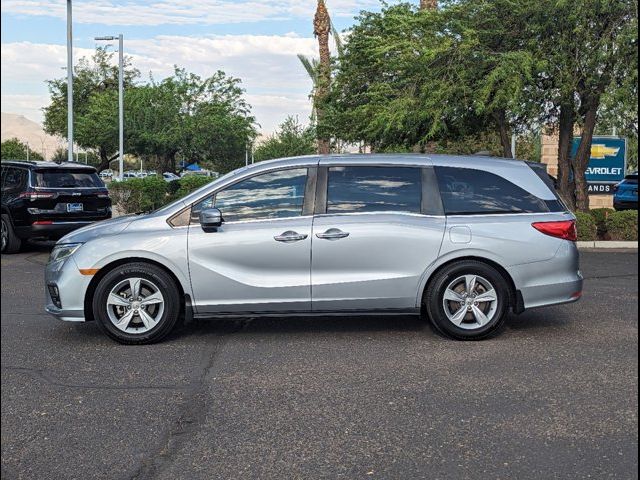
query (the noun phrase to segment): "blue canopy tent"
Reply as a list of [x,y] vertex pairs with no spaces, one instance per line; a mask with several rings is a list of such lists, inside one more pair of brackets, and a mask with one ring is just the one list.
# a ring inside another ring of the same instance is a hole
[[183,161],[180,163],[180,167],[185,170],[190,171],[201,171],[202,169],[197,163],[189,164],[187,162]]

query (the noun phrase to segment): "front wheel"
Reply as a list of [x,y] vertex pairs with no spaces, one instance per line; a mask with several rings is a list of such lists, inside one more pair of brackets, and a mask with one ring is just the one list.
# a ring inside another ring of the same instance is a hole
[[105,275],[100,281],[96,289],[92,304],[94,315],[101,328],[109,337],[123,344],[148,344],[160,341],[173,330],[179,319],[181,308],[179,290],[172,277],[159,267],[144,263],[133,263],[119,266]]
[[423,300],[429,318],[436,329],[445,335],[460,340],[477,340],[487,338],[499,330],[505,322],[509,307],[510,289],[506,280],[498,270],[482,262],[470,260],[453,263],[437,273],[425,292]]

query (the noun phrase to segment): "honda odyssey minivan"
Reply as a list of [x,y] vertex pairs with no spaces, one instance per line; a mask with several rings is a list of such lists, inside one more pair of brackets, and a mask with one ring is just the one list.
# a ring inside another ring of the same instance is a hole
[[544,166],[520,161],[475,156],[403,155],[346,155],[291,158],[263,162],[231,172],[174,203],[148,214],[115,218],[74,231],[57,242],[46,268],[46,311],[66,321],[96,321],[107,335],[120,343],[141,344],[159,341],[172,331],[181,318],[211,318],[231,316],[405,314],[425,315],[439,332],[454,339],[483,339],[499,331],[509,312],[520,313],[532,308],[574,302],[581,297],[583,283],[576,244],[576,220],[556,193]]

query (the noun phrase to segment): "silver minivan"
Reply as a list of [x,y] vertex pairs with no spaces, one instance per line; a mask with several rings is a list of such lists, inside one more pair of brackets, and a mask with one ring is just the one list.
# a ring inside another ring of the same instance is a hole
[[125,216],[85,227],[62,238],[53,249],[46,271],[46,311],[65,321],[96,321],[109,337],[126,344],[144,344],[162,340],[182,319],[245,316],[404,314],[425,315],[439,332],[454,339],[483,339],[499,330],[509,312],[520,313],[530,308],[574,302],[582,295],[583,278],[580,271],[575,218],[558,196],[544,166],[520,161],[474,156],[414,155],[346,155],[290,158],[259,163],[232,172],[181,199],[150,214]]

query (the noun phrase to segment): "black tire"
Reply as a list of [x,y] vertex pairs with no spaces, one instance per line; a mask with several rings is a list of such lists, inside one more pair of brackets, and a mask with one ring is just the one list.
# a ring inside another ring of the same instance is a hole
[[[481,340],[492,336],[498,332],[503,326],[510,308],[511,290],[509,283],[500,272],[491,266],[480,261],[464,260],[450,264],[435,274],[429,283],[423,295],[423,304],[428,317],[436,330],[446,336],[458,340]],[[491,283],[497,294],[497,299],[495,307],[495,312],[487,323],[476,328],[471,325],[467,328],[462,328],[453,323],[448,317],[445,311],[444,298],[445,292],[452,282],[464,275],[472,275],[481,277]]]
[[14,228],[10,218],[8,214],[1,214],[2,232],[2,244],[1,253],[6,254],[12,254],[16,253],[20,250],[22,242],[21,239],[16,236]]
[[[103,332],[112,339],[122,344],[135,345],[149,344],[159,342],[175,329],[180,317],[182,301],[178,287],[172,277],[162,269],[152,264],[138,262],[119,266],[107,273],[100,281],[96,289],[92,302],[93,314]],[[107,300],[112,289],[130,278],[138,278],[149,281],[158,288],[164,299],[164,310],[157,321],[156,325],[148,331],[141,333],[129,333],[117,328],[110,318],[107,304]]]

